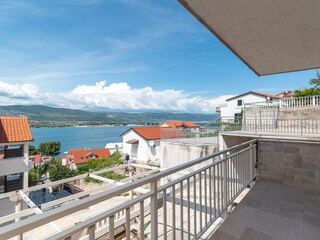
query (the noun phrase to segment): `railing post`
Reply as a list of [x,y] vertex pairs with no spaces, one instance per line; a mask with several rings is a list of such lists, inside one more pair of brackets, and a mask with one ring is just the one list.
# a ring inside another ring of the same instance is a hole
[[[254,164],[254,158],[255,160],[254,156],[255,152],[253,148],[253,144],[251,142],[249,146],[250,147],[249,150],[249,158],[250,168],[249,170],[251,175],[250,177],[252,181],[254,175],[255,175],[253,164]],[[251,188],[252,186],[252,182],[250,186]]]
[[88,228],[89,240],[95,240],[95,225],[93,225]]
[[255,124],[254,122],[255,126],[255,133],[257,133],[257,117],[255,117]]
[[[150,190],[152,194],[151,199],[151,239],[158,239],[158,214],[157,197],[157,181],[151,183],[151,188]],[[171,197],[175,198],[175,196],[173,196]]]
[[303,133],[303,125],[302,120],[302,116],[301,114],[300,121],[301,135],[302,137]]
[[223,191],[222,196],[224,196],[223,199],[223,205],[226,209],[225,212],[225,216],[227,216],[228,212],[227,206],[228,202],[228,189],[227,184],[228,186],[228,179],[227,179],[229,168],[228,170],[227,156],[226,154],[223,154],[223,159],[226,159],[223,162],[222,166],[223,168]]
[[[17,198],[15,202],[15,211],[16,213],[22,211],[23,207],[23,202],[21,198],[22,197],[19,197],[18,193],[16,197]],[[16,240],[23,240],[23,234],[20,234],[16,236]],[[18,218],[14,220],[16,221],[14,222],[18,222],[22,219]]]
[[317,105],[315,103],[315,96],[312,96],[312,106],[313,106]]

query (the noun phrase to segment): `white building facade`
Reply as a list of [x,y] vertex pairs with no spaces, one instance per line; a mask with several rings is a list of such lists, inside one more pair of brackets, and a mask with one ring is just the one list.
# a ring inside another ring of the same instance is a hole
[[[127,131],[121,135],[123,138],[123,155],[129,155],[129,160],[135,160],[142,161],[146,163],[149,161],[158,161],[160,158],[160,135],[156,134],[143,134],[146,130],[142,132],[138,132],[140,128],[132,128]],[[149,128],[152,133],[155,128]],[[159,128],[159,132],[161,131]]]
[[0,138],[0,194],[21,189],[28,187],[28,167],[29,163],[28,148],[28,141],[34,141],[29,127],[27,118],[21,117],[0,117],[0,123],[2,132]]
[[220,115],[222,119],[232,119],[236,120],[239,116],[244,108],[244,105],[250,103],[264,102],[269,101],[275,99],[280,99],[280,97],[271,94],[261,93],[251,91],[246,93],[230,98],[226,100],[226,106],[221,106],[220,109]]

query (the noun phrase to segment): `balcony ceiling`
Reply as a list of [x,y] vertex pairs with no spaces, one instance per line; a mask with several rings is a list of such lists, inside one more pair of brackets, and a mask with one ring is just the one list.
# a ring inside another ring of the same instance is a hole
[[287,72],[317,68],[320,67],[320,4],[319,0],[310,0],[306,1],[298,0],[233,0],[178,0],[206,27],[258,75],[264,75]]

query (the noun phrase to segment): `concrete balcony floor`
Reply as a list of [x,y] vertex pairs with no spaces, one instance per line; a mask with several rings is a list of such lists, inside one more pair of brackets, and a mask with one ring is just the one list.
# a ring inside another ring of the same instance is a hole
[[320,240],[320,192],[308,190],[296,187],[270,182],[258,181],[252,189],[222,224],[209,240],[303,240]]

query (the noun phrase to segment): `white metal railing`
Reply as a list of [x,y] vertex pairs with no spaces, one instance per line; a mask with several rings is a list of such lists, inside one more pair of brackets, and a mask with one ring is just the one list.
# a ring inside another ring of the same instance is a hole
[[211,145],[218,146],[218,128],[203,128],[183,129],[163,128],[161,131],[161,140],[164,141],[177,142],[186,143],[207,144]]
[[245,108],[298,108],[305,107],[320,106],[320,95],[315,96],[295,97],[279,99],[275,99],[271,101],[259,102],[249,103],[245,103]]
[[[116,205],[111,209],[87,219],[83,219],[77,224],[45,238],[48,239],[69,239],[77,233],[82,232],[81,239],[95,239],[104,235],[112,240],[118,236],[120,227],[125,230],[123,237],[130,240],[132,227],[132,223],[136,221],[138,225],[135,232],[139,235],[139,239],[199,239],[209,226],[225,213],[228,207],[234,200],[256,177],[256,160],[257,141],[253,140],[209,155],[177,166],[106,191],[65,205],[0,228],[0,239],[7,239],[24,233],[94,205],[123,194],[150,183],[150,191],[122,204]],[[182,171],[189,173],[167,182],[167,177],[175,175]],[[194,172],[188,172],[188,168],[204,163],[208,163]],[[123,213],[123,218],[115,222],[115,216],[119,213]],[[163,185],[158,184],[164,180]]]
[[246,131],[258,133],[264,132],[285,133],[304,135],[315,135],[320,134],[320,118],[305,118],[301,117],[293,118],[281,118],[275,117],[277,118],[269,117],[256,117],[252,118],[247,118],[243,120],[241,131]]
[[279,107],[282,108],[291,108],[300,107],[319,106],[320,104],[320,96],[316,95],[318,96],[311,96],[287,98],[281,99],[279,102]]

